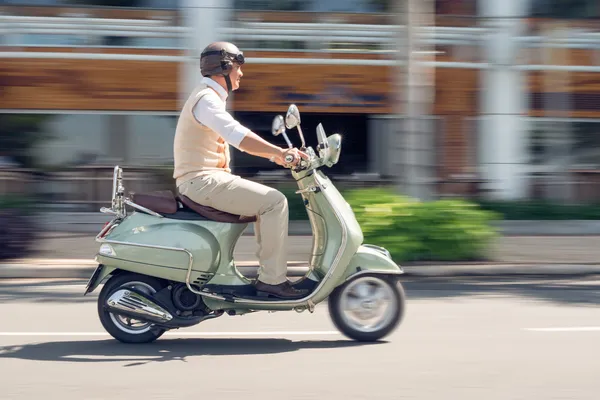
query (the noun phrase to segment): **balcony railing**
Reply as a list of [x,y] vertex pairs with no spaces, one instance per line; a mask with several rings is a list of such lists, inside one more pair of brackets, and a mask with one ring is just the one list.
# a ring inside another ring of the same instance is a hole
[[[56,17],[0,16],[0,41],[3,45],[0,52],[1,58],[54,58],[131,60],[173,62],[192,60],[185,52],[193,30],[182,26],[173,26],[169,21],[141,19],[120,19]],[[225,40],[236,42],[246,51],[289,51],[291,56],[283,57],[256,56],[247,58],[250,63],[338,64],[353,65],[396,65],[398,61],[394,55],[399,47],[401,32],[406,27],[395,25],[386,25],[335,23],[286,23],[238,21],[220,29],[220,36]],[[483,54],[489,38],[499,32],[492,28],[435,26],[420,28],[415,34],[424,44],[446,48],[450,46],[472,48],[477,52]],[[600,32],[589,29],[574,30],[564,39],[551,39],[542,35],[521,35],[513,38],[518,50],[549,48],[565,48],[594,50],[597,55],[596,59],[600,61]],[[556,70],[590,72],[600,72],[600,62],[589,65],[558,65],[519,63],[516,56],[513,68],[525,70]],[[445,68],[469,68],[486,69],[494,66],[484,61],[444,61],[437,60],[424,63],[429,66]],[[122,48],[143,49],[163,49],[178,50],[176,54],[162,54],[123,52]],[[104,51],[59,51],[55,47],[100,48]],[[319,57],[294,56],[294,53],[321,53]],[[62,38],[54,43],[48,37]],[[110,50],[117,47],[122,49],[118,52]],[[43,51],[50,46],[51,50]],[[159,39],[165,41],[158,44]]]

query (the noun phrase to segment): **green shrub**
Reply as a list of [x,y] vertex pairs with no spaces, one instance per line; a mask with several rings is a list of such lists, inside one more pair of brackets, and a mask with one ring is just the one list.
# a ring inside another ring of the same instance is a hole
[[490,223],[497,218],[497,214],[482,210],[477,205],[461,200],[443,200],[431,202],[422,202],[397,194],[391,189],[378,188],[351,190],[345,193],[346,199],[352,207],[361,226],[366,242],[385,247],[396,261],[460,261],[484,259],[486,250],[491,241],[496,237],[496,233]]
[[15,195],[0,195],[0,210],[9,209],[17,209],[23,212],[27,213],[31,212],[33,207],[35,203],[34,199],[30,197],[19,195],[13,194]]
[[305,207],[303,203],[302,196],[294,192],[299,189],[296,187],[281,186],[277,188],[281,193],[285,195],[288,200],[289,216],[289,220],[308,220],[308,215]]
[[600,219],[600,205],[596,204],[560,204],[543,201],[527,201],[481,201],[480,205],[482,209],[493,211],[501,215],[504,220],[596,220]]
[[35,223],[35,217],[33,214],[33,201],[31,199],[16,195],[0,196],[0,260],[10,259],[24,257],[30,254],[33,245],[36,239],[37,231]]

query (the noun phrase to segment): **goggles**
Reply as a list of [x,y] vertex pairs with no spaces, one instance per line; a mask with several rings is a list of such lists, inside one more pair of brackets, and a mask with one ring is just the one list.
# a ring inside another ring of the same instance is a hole
[[228,58],[232,61],[242,65],[245,63],[245,58],[243,54],[243,52],[241,52],[237,54],[227,52],[224,50],[219,51],[215,50],[214,51],[210,51],[203,53],[202,52],[201,58],[211,55],[221,55],[222,59]]
[[242,52],[235,54],[227,53],[228,56],[232,58],[232,61],[236,62],[241,65],[243,65],[245,62],[245,58]]

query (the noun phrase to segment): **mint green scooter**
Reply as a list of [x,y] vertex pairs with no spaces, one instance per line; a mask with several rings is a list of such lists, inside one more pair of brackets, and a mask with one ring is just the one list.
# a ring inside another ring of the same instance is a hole
[[[308,214],[313,233],[313,244],[306,274],[297,282],[296,287],[310,290],[305,299],[285,300],[263,296],[255,291],[252,281],[237,269],[233,256],[235,245],[245,229],[256,218],[228,214],[193,202],[184,196],[167,191],[135,194],[131,198],[125,197],[122,168],[115,166],[113,181],[112,207],[100,211],[114,216],[95,238],[101,244],[95,259],[99,264],[87,283],[84,295],[93,291],[105,280],[97,305],[100,320],[106,331],[119,341],[129,343],[153,342],[168,330],[191,326],[226,314],[235,315],[261,311],[314,311],[316,306],[327,299],[328,310],[335,326],[346,336],[357,341],[376,341],[389,334],[399,325],[404,313],[405,295],[399,279],[403,272],[384,248],[363,244],[363,234],[351,208],[322,170],[324,166],[330,167],[338,162],[341,148],[341,137],[338,133],[327,137],[321,124],[316,128],[318,142],[317,151],[306,147],[300,124],[300,114],[296,105],[290,105],[285,119],[279,114],[273,121],[274,136],[282,134],[291,148],[285,129],[297,128],[302,142],[302,147],[311,157],[290,170],[296,181]],[[129,214],[126,206],[133,208]]]

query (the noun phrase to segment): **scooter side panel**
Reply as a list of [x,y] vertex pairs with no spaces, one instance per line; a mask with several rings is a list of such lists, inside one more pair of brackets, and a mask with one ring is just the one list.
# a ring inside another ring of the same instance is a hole
[[[176,268],[172,268],[159,265],[150,264],[119,259],[106,256],[98,255],[96,258],[98,262],[102,263],[106,267],[132,272],[155,277],[180,282],[184,282],[187,274],[187,270]],[[191,280],[197,279],[198,273],[192,275]]]
[[[102,240],[110,244],[114,250],[116,254],[110,256],[102,255],[108,265],[130,270],[134,268],[139,272],[151,274],[146,268],[159,268],[175,270],[175,273],[183,271],[187,272],[190,260],[187,252],[164,249],[164,247],[187,249],[193,256],[192,270],[209,273],[215,273],[221,261],[228,262],[233,252],[233,244],[247,225],[243,224],[230,224],[204,220],[198,221],[185,221],[166,218],[161,218],[141,213],[133,213],[124,220]],[[168,271],[161,274],[172,276]]]

